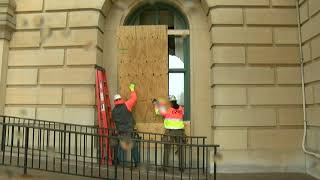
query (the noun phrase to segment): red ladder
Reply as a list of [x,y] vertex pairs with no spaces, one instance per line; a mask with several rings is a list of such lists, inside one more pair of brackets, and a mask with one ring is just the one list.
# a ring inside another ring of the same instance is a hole
[[111,106],[109,92],[107,84],[107,80],[105,70],[104,68],[97,65],[95,66],[96,70],[96,102],[98,114],[98,125],[99,129],[98,131],[99,135],[100,153],[101,161],[99,162],[103,164],[106,159],[106,155],[104,154],[107,154],[107,160],[109,165],[112,165],[112,152],[110,146],[108,137],[110,133],[111,134],[108,129],[109,128],[114,128],[114,124],[112,120]]

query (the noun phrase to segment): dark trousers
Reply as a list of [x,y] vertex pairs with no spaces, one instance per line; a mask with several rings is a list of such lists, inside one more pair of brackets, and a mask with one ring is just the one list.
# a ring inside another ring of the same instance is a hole
[[120,138],[120,141],[131,141],[132,145],[131,152],[131,160],[128,160],[127,157],[127,150],[123,149],[119,142],[115,148],[115,152],[116,162],[117,164],[126,165],[130,166],[132,162],[134,166],[138,166],[140,162],[140,155],[139,146],[140,142],[138,141],[133,140],[136,139],[140,139],[139,135],[135,133],[130,137],[127,136]]
[[173,149],[178,151],[175,151],[178,153],[179,167],[181,169],[183,169],[184,165],[184,149],[185,149],[183,145],[185,142],[185,133],[184,129],[166,129],[162,141],[165,142],[164,147],[164,153],[163,166],[166,167],[169,165],[169,158],[172,144],[170,143],[175,143],[180,145],[175,145],[173,146],[177,146]]

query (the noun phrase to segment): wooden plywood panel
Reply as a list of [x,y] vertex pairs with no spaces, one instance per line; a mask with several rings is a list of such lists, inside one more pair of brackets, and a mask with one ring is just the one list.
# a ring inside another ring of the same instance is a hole
[[[152,123],[162,123],[162,118],[155,115],[151,101],[153,98],[164,97],[168,97],[168,43],[167,26],[120,26],[118,32],[118,70],[119,92],[124,97],[129,96],[128,84],[131,82],[137,83],[137,87],[136,89],[138,97],[138,101],[133,113],[136,123],[140,123],[139,130],[145,131],[149,131],[149,127],[153,127]],[[141,123],[146,125],[141,127]]]
[[[136,124],[136,128],[143,132],[157,133],[161,133],[164,134],[165,130],[163,127],[163,123],[161,122],[157,123],[138,123]],[[189,123],[185,123],[185,135],[187,136],[191,136],[191,124]],[[157,140],[153,138],[154,139],[150,138],[153,140]],[[159,140],[161,139],[156,139]]]

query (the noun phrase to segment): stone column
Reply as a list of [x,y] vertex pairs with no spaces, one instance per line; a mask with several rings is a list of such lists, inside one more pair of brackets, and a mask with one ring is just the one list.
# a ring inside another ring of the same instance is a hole
[[15,23],[16,25],[15,16],[15,0],[0,0],[0,114],[4,113],[5,100],[6,88],[7,70],[9,47],[9,41],[10,43],[12,33],[15,29]]

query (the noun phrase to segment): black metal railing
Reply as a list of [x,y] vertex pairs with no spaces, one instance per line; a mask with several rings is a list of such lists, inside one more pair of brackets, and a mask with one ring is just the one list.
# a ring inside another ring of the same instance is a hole
[[[214,160],[214,156],[217,152],[218,145],[206,145],[205,137],[183,136],[185,137],[175,136],[169,137],[159,133],[137,132],[132,132],[126,135],[118,135],[114,129],[103,129],[103,131],[107,131],[109,135],[99,135],[99,128],[92,126],[87,126],[29,119],[6,116],[0,116],[1,137],[1,150],[0,161],[1,165],[21,167],[26,174],[28,169],[35,169],[66,174],[108,179],[165,179],[169,178],[178,179],[216,179],[216,169],[217,165]],[[112,146],[102,150],[99,145],[100,141],[104,142],[107,138]],[[111,159],[102,159],[101,152],[108,154],[110,150],[113,155]],[[174,142],[165,140],[169,138],[178,138],[179,140]],[[169,156],[167,163],[163,163],[164,156]]]

